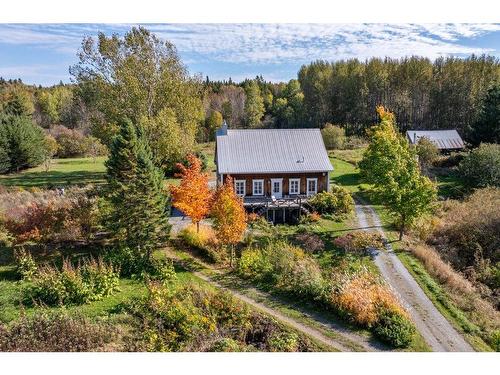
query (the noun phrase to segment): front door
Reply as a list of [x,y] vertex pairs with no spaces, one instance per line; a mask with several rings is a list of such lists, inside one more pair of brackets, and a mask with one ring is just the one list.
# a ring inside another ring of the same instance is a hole
[[281,198],[282,196],[282,179],[271,179],[271,195],[275,197],[276,198]]

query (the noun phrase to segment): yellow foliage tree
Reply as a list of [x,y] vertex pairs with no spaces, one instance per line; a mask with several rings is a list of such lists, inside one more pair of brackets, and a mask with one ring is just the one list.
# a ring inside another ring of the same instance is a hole
[[197,227],[197,232],[199,232],[199,222],[208,215],[210,209],[210,205],[212,197],[212,193],[208,185],[208,174],[202,172],[202,165],[200,160],[195,155],[191,154],[187,156],[189,166],[187,167],[179,163],[177,166],[180,170],[178,174],[181,178],[181,182],[179,186],[173,186],[170,188],[173,198],[173,206],[180,210],[185,214],[190,217],[192,221]]
[[214,222],[214,227],[217,239],[223,244],[230,247],[230,265],[233,266],[234,249],[234,245],[239,242],[242,238],[247,226],[247,220],[246,215],[241,198],[237,196],[234,190],[232,178],[229,176],[224,184],[216,191],[211,211]]

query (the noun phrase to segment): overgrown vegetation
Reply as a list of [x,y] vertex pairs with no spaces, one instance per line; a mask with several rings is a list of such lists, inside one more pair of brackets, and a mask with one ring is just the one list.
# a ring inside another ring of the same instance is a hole
[[[321,303],[351,322],[370,329],[383,340],[395,347],[406,347],[412,342],[415,332],[415,328],[406,312],[390,289],[375,275],[364,266],[355,266],[347,261],[342,262],[323,270],[313,256],[306,254],[300,247],[291,245],[284,241],[276,241],[270,240],[265,246],[253,246],[243,250],[238,266],[238,272],[242,277],[251,279],[271,286],[276,290],[287,293]],[[364,246],[363,242],[358,246]]]

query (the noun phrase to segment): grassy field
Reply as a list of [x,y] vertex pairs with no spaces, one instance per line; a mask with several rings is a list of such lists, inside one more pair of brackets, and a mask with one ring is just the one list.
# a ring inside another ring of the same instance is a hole
[[[25,170],[19,173],[15,173],[7,175],[0,175],[0,185],[9,186],[49,188],[77,185],[94,184],[101,184],[105,183],[105,173],[106,169],[104,163],[107,157],[99,157],[94,160],[93,158],[78,158],[54,159],[48,172],[43,165]],[[215,179],[215,164],[214,160],[215,144],[214,142],[199,144],[197,149],[204,153],[207,159],[207,169],[211,179]],[[167,178],[165,183],[177,185],[180,179],[174,178]]]
[[44,166],[40,166],[15,174],[4,175],[0,176],[0,185],[28,187],[54,187],[87,184],[99,184],[104,183],[105,169],[104,162],[106,157],[98,157],[95,161],[91,158],[79,158],[55,159],[49,170],[46,172]]

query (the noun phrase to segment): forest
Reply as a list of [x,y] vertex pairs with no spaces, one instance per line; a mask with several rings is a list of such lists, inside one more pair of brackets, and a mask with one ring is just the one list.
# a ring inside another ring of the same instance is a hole
[[[197,142],[213,141],[215,130],[225,119],[232,128],[267,128],[324,127],[329,123],[339,126],[349,135],[365,137],[367,129],[377,121],[376,106],[382,105],[395,114],[400,132],[410,129],[456,129],[469,144],[477,145],[482,142],[499,142],[498,118],[484,107],[495,108],[499,96],[500,64],[498,58],[483,55],[464,58],[444,57],[435,60],[414,56],[401,59],[377,58],[366,60],[315,61],[301,67],[296,78],[286,82],[267,82],[260,76],[235,83],[230,78],[226,81],[216,81],[190,75],[172,43],[162,41],[145,29],[133,29],[125,39],[101,34],[96,38],[85,38],[78,54],[78,62],[70,68],[72,83],[44,87],[24,84],[20,79],[0,80],[0,110],[3,123],[11,122],[14,116],[39,128],[57,141],[57,151],[50,140],[44,143],[53,146],[49,153],[61,157],[103,155],[117,131],[117,123],[124,116],[143,124],[157,163],[167,174],[173,174],[172,165],[185,159]],[[8,151],[0,150],[0,170],[13,171],[40,164],[44,159],[44,155],[36,155],[7,168],[2,156]],[[41,140],[40,134],[30,135]]]

